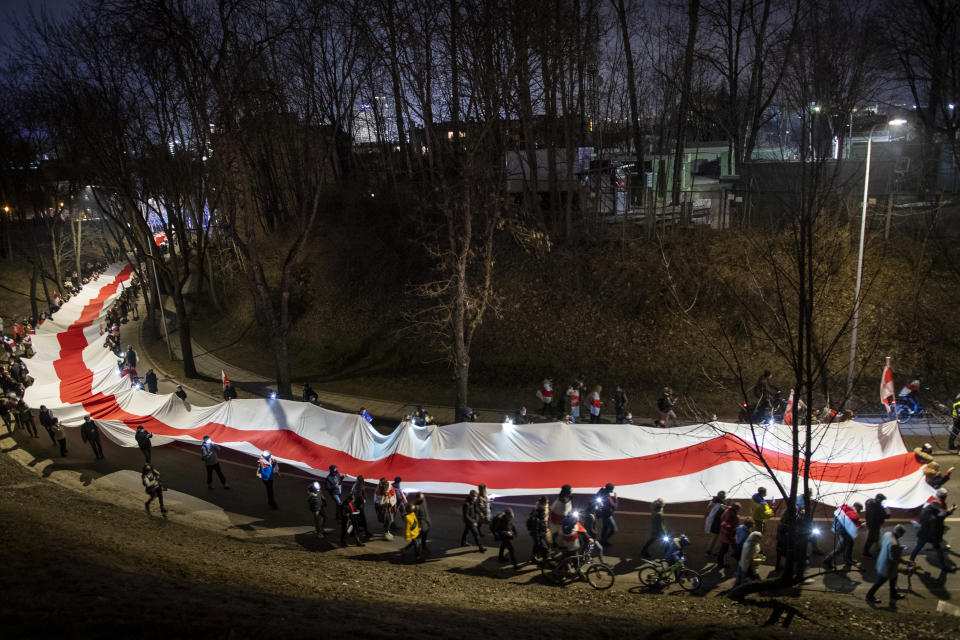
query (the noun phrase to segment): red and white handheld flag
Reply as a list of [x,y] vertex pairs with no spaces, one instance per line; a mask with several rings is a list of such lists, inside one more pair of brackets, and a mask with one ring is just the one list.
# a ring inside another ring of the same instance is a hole
[[794,389],[791,389],[786,408],[783,421],[785,425],[792,425],[794,409]]
[[222,386],[223,389],[227,388],[226,387],[230,382],[225,373],[223,370],[221,370]]
[[895,408],[896,403],[895,396],[895,390],[892,371],[890,367],[890,357],[886,357],[886,362],[881,379],[880,396],[881,401],[884,405],[888,414],[892,411],[892,404]]

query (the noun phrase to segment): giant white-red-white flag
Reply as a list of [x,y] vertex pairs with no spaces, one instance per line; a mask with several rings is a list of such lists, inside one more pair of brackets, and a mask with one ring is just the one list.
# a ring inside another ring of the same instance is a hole
[[890,357],[886,357],[886,363],[882,374],[880,392],[880,399],[889,414],[892,410],[892,405],[896,406],[895,394],[895,390],[892,371],[890,367]]
[[794,409],[794,389],[791,389],[785,412],[783,421],[785,425],[792,425]]

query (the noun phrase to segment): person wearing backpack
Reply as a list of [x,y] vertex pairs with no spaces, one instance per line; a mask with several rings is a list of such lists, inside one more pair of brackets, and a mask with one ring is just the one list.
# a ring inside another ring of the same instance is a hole
[[498,557],[498,561],[503,562],[512,562],[515,571],[519,569],[513,544],[517,534],[516,528],[514,524],[514,513],[511,508],[507,508],[506,510],[496,515],[491,523],[491,528],[494,533],[495,538],[500,541],[500,547]]
[[595,499],[596,513],[601,522],[601,527],[599,539],[600,545],[604,547],[608,546],[610,542],[610,538],[618,532],[618,528],[614,518],[614,514],[618,506],[618,500],[617,495],[614,491],[615,487],[612,483],[608,483],[596,493]]
[[268,505],[274,509],[279,509],[274,497],[274,481],[279,473],[279,467],[278,463],[269,450],[265,450],[258,459],[256,476],[264,483],[267,494]]
[[415,506],[412,504],[407,504],[406,511],[403,516],[404,522],[404,537],[408,544],[401,552],[401,556],[406,549],[412,549],[417,562],[423,562],[423,557],[419,538],[421,533],[419,523],[415,511]]

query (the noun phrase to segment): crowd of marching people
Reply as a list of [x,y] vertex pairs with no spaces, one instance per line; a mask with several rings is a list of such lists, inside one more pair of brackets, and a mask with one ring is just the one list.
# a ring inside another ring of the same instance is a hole
[[[758,571],[768,552],[775,554],[774,571],[784,570],[791,549],[802,549],[802,567],[812,566],[814,556],[821,556],[824,570],[855,567],[854,548],[861,531],[866,529],[861,568],[874,580],[866,600],[876,604],[878,589],[887,584],[891,602],[904,596],[897,591],[897,574],[913,570],[918,555],[930,546],[942,571],[956,570],[946,557],[945,524],[957,505],[948,506],[946,486],[954,468],[942,470],[932,456],[932,445],[916,448],[916,460],[924,464],[924,478],[935,491],[916,517],[917,542],[909,556],[900,542],[907,530],[902,524],[884,531],[883,526],[890,516],[882,492],[861,503],[840,505],[834,512],[828,531],[820,531],[806,516],[810,497],[798,496],[792,521],[784,518],[773,528],[777,504],[761,486],[746,503],[730,500],[722,490],[709,500],[702,525],[709,541],[705,550],[711,570],[733,578],[736,585],[761,578]],[[362,546],[377,536],[388,542],[403,536],[402,554],[419,563],[431,556],[430,539],[433,526],[425,493],[404,487],[402,477],[380,478],[369,486],[362,475],[350,480],[332,463],[325,478],[306,485],[306,502],[316,536],[327,537],[330,517],[341,546]],[[564,485],[554,499],[542,495],[521,521],[530,541],[530,563],[539,564],[552,554],[571,554],[588,548],[602,560],[618,532],[616,517],[619,501],[614,484],[608,483],[591,495],[575,497],[570,485]],[[482,483],[466,495],[460,506],[462,526],[459,544],[485,554],[488,534],[498,546],[498,561],[519,569],[517,512],[512,506],[494,510],[496,496]],[[540,403],[538,419],[579,423],[583,403],[590,423],[599,423],[605,403],[612,405],[616,424],[631,424],[630,399],[620,385],[606,398],[601,385],[588,386],[581,374],[559,395],[548,377],[535,392]],[[29,357],[32,321],[13,322],[9,338],[3,337],[8,363],[0,371],[0,416],[9,432],[22,427],[32,439],[40,437],[30,408],[23,401],[24,390],[33,382],[21,357]],[[138,357],[132,345],[121,348],[120,327],[132,317],[137,320],[138,284],[133,280],[109,311],[100,333],[108,335],[103,345],[116,355],[121,375],[157,394],[157,377],[151,368],[141,382],[137,371]],[[637,557],[679,567],[685,560],[691,540],[669,523],[666,502],[659,498],[650,504],[650,532],[636,550]],[[167,489],[151,456],[153,434],[141,424],[133,436],[144,458],[140,479],[148,496],[143,508],[149,513],[155,500],[165,515],[163,493]],[[208,435],[203,437],[199,452],[209,490],[213,490],[215,475],[222,489],[231,490],[220,461],[220,446]],[[278,510],[275,487],[282,471],[276,457],[267,449],[256,459],[256,478],[263,484],[268,506]],[[40,405],[37,419],[62,457],[68,455],[65,429],[47,407]],[[677,395],[666,386],[657,400],[657,426],[676,426]],[[78,431],[98,461],[104,457],[99,426],[88,414]],[[758,407],[772,412],[775,395],[768,371],[757,382]],[[103,267],[97,264],[79,280],[74,273],[50,315]],[[502,419],[517,424],[531,423],[536,418],[523,407]],[[436,421],[421,405],[410,416],[411,423],[425,426]],[[955,424],[950,442],[951,450],[960,431],[960,397],[954,407]],[[305,383],[302,401],[317,403],[317,393]],[[236,399],[236,392],[224,375],[224,400]],[[468,408],[460,418],[477,422],[479,416]],[[821,549],[830,534],[835,542],[830,550]],[[363,406],[357,413],[369,422],[373,419]],[[178,385],[176,395],[186,402],[186,392]],[[38,324],[50,316],[43,313]]]

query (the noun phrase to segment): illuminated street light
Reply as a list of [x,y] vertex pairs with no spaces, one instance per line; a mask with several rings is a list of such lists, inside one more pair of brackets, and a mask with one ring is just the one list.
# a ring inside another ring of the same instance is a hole
[[[865,166],[865,173],[859,246],[857,272],[851,341],[851,346],[846,398],[843,407],[848,408],[852,392],[854,377],[858,327],[859,323],[860,293],[861,287],[868,198],[869,176],[871,160],[872,137],[876,124],[869,130]],[[899,118],[891,120],[886,124],[891,127],[906,124],[907,120]]]

